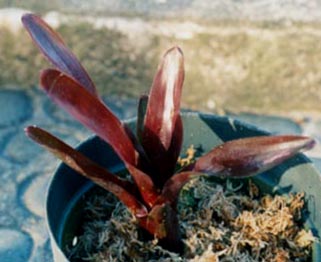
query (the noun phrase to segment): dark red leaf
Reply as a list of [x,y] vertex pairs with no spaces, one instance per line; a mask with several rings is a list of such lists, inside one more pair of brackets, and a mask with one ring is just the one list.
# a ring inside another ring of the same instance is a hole
[[152,151],[157,151],[158,147],[162,147],[166,150],[169,148],[172,141],[173,131],[175,127],[176,120],[180,112],[180,105],[181,95],[184,78],[184,73],[183,54],[180,48],[174,47],[167,51],[161,63],[154,79],[149,98],[145,120],[145,126],[143,134],[143,145],[147,147]]
[[154,183],[150,176],[149,176],[143,172],[132,165],[128,164],[125,165],[133,178],[137,186],[144,201],[149,207],[153,207],[159,195],[156,188],[155,189]]
[[85,89],[77,82],[67,75],[65,75],[57,70],[49,69],[42,72],[41,76],[40,85],[46,92],[51,99],[70,114],[76,119],[112,146],[115,151],[123,161],[136,166],[137,162],[138,154],[135,149],[122,124],[114,114],[95,96],[94,96]]
[[157,168],[156,175],[152,178],[160,178],[160,181],[155,182],[160,188],[166,180],[173,172],[181,146],[183,131],[180,116],[180,105],[181,95],[184,78],[184,68],[182,51],[178,47],[174,47],[166,52],[154,79],[149,98],[145,117],[144,128],[142,136],[142,144],[153,165]]
[[124,127],[128,136],[131,140],[136,150],[139,154],[139,162],[137,167],[142,171],[147,174],[149,174],[152,172],[153,168],[151,165],[150,161],[144,149],[131,129],[130,128],[126,123],[124,123]]
[[183,172],[175,174],[175,175],[168,180],[165,184],[161,195],[157,201],[158,204],[162,204],[162,203],[166,202],[170,203],[173,208],[176,208],[177,201],[179,197],[179,194],[184,185],[190,181],[191,179],[204,175],[204,173],[195,172],[191,171],[192,172]]
[[128,181],[123,180],[101,167],[79,152],[69,146],[48,132],[40,128],[34,126],[30,126],[25,129],[25,131],[28,137],[29,137],[52,153],[70,167],[82,175],[90,179],[95,183],[113,194],[128,207],[135,216],[139,217],[143,217],[147,215],[147,208],[139,202],[136,197],[132,193],[136,191],[132,184]]
[[94,85],[91,79],[85,70],[72,52],[67,48],[62,39],[46,22],[39,17],[33,14],[25,14],[22,18],[22,22],[25,27],[33,40],[48,60],[61,71],[71,76],[79,82],[83,86],[93,95],[96,95],[96,90]]
[[194,167],[194,171],[200,172],[204,172],[219,176],[228,177],[244,177],[257,174],[271,168],[292,157],[300,151],[309,149],[313,147],[315,143],[313,139],[301,136],[263,136],[261,137],[257,137],[240,139],[227,142],[215,148],[207,154],[198,159]]
[[142,140],[142,135],[144,127],[144,123],[147,106],[148,100],[148,96],[146,95],[144,95],[140,97],[138,105],[137,118],[136,132],[138,140],[141,142]]
[[152,164],[153,169],[146,169],[151,172],[147,172],[152,178],[157,188],[161,189],[164,185],[167,180],[174,174],[175,169],[180,152],[182,144],[183,136],[182,137],[183,129],[182,121],[179,115],[176,122],[171,144],[168,150],[166,150],[163,148],[159,148],[159,151],[148,155],[148,159]]
[[122,124],[112,112],[96,97],[92,95],[83,88],[81,88],[80,84],[68,76],[56,70],[48,69],[43,72],[41,76],[41,85],[54,102],[63,108],[75,118],[111,145],[114,150],[124,162],[127,168],[131,174],[143,198],[149,206],[154,202],[158,195],[154,186],[153,182],[149,176],[136,168],[139,161],[138,157],[139,155],[125,129]]
[[[180,236],[178,220],[176,212],[168,203],[164,203],[160,205],[155,205],[149,213],[147,217],[139,220],[141,226],[147,230],[152,235],[159,239],[166,239],[166,243],[176,245],[180,242]],[[174,249],[173,245],[170,249]]]
[[162,188],[168,179],[173,176],[181,149],[183,138],[183,126],[180,114],[176,120],[175,128],[173,134],[172,141],[170,147],[167,151],[161,151],[157,155],[153,155],[152,158],[153,162],[153,166],[157,169],[159,175],[152,176],[155,184]]

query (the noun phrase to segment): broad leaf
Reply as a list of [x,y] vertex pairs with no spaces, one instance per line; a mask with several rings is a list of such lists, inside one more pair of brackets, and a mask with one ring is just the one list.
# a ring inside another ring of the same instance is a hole
[[[153,146],[160,146],[166,150],[169,148],[172,140],[173,131],[175,127],[176,120],[180,112],[180,105],[181,95],[184,78],[184,71],[183,56],[182,52],[178,47],[174,47],[166,52],[154,79],[150,93],[146,112],[144,133],[143,134],[144,144],[152,142]],[[155,152],[158,149],[154,149]]]
[[52,153],[70,167],[79,173],[113,194],[128,207],[135,216],[139,217],[143,217],[147,215],[147,210],[145,206],[141,204],[133,194],[135,190],[132,183],[121,179],[98,165],[88,158],[43,129],[34,126],[30,126],[25,129],[25,131],[28,137],[29,137]]
[[204,173],[195,172],[191,171],[192,172],[184,172],[178,173],[171,177],[165,184],[163,188],[162,193],[157,202],[159,204],[167,202],[170,203],[173,208],[176,208],[176,206],[179,196],[179,194],[184,185],[190,181],[192,179],[204,175]]
[[242,177],[251,176],[264,171],[273,167],[292,157],[300,151],[309,149],[313,147],[315,143],[313,139],[301,136],[263,136],[257,137],[240,139],[227,142],[215,148],[207,154],[199,158],[194,165],[194,171],[207,173],[219,176],[228,177]]
[[150,176],[149,176],[142,171],[138,169],[134,166],[129,164],[125,164],[129,172],[133,178],[137,187],[140,192],[141,196],[144,201],[148,206],[149,207],[153,207],[159,195],[157,190],[154,185],[154,183]]
[[33,40],[48,60],[61,71],[71,76],[76,80],[89,91],[92,95],[96,95],[96,90],[94,85],[91,79],[85,70],[72,52],[67,48],[62,39],[46,22],[39,17],[33,14],[25,14],[22,18],[23,25],[24,25]]
[[139,155],[135,148],[126,130],[122,124],[114,114],[96,97],[92,95],[83,88],[81,88],[80,84],[68,76],[56,70],[49,69],[44,71],[41,76],[41,85],[47,93],[49,97],[61,107],[65,109],[69,113],[80,122],[95,133],[112,146],[113,149],[124,162],[127,168],[131,174],[143,198],[147,204],[151,205],[157,197],[156,190],[150,177],[136,168],[139,161]]
[[[180,105],[181,95],[184,78],[184,71],[183,56],[182,52],[178,47],[174,47],[166,52],[154,79],[148,101],[142,137],[142,143],[144,148],[151,159],[154,166],[162,166],[162,170],[159,170],[159,174],[167,178],[173,171],[173,167],[178,159],[173,157],[170,148],[180,148],[181,140],[183,133],[182,128],[177,128],[180,111]],[[169,163],[168,167],[163,166],[165,163]]]
[[85,89],[76,81],[67,75],[53,69],[49,69],[42,72],[40,82],[41,87],[43,88],[51,99],[80,122],[95,133],[109,144],[123,161],[136,166],[137,162],[138,154],[135,149],[122,124],[114,114],[95,96],[94,96]]
[[167,180],[173,176],[177,162],[177,160],[180,154],[183,140],[183,126],[181,116],[180,118],[180,114],[176,120],[175,128],[174,130],[171,144],[168,150],[161,152],[157,155],[153,155],[153,161],[154,159],[153,165],[158,171],[160,174],[153,178],[156,184],[161,188],[163,187]]

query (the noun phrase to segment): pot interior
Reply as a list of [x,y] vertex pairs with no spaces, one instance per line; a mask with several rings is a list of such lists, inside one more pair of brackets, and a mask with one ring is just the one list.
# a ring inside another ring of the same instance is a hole
[[[57,170],[51,182],[47,198],[47,214],[52,244],[57,261],[67,261],[65,255],[61,251],[67,239],[78,234],[79,229],[77,221],[81,220],[82,212],[83,195],[93,187],[93,183],[79,175],[62,163]],[[284,194],[300,192],[305,192],[305,196],[308,212],[305,224],[307,228],[311,229],[316,236],[320,237],[321,223],[321,176],[308,158],[301,154],[272,169],[259,175],[254,178],[255,182],[263,193],[273,193]],[[246,137],[266,135],[267,133],[254,127],[226,117],[219,117],[211,115],[192,113],[184,113],[182,116],[184,127],[184,139],[182,153],[191,145],[201,148],[203,152],[207,152],[224,141]],[[93,160],[113,172],[117,172],[124,168],[120,160],[109,146],[100,139],[96,137],[91,137],[79,146],[78,149]],[[321,244],[316,242],[313,247],[313,262],[321,262]],[[134,128],[135,123],[134,119],[128,122],[130,126]]]

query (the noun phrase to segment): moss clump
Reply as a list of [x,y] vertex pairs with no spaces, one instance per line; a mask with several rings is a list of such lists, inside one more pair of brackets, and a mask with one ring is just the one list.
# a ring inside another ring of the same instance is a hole
[[169,252],[158,246],[156,239],[146,239],[143,232],[139,231],[132,216],[122,204],[116,201],[112,195],[98,188],[86,201],[86,216],[82,235],[76,236],[67,248],[71,261],[187,261],[193,262],[203,261],[310,261],[312,243],[316,240],[311,233],[303,228],[303,220],[301,215],[304,208],[304,195],[301,193],[282,196],[261,195],[258,188],[249,180],[235,187],[229,180],[224,185],[204,178],[189,183],[182,191],[179,204],[179,213],[183,238],[186,248],[183,256]]

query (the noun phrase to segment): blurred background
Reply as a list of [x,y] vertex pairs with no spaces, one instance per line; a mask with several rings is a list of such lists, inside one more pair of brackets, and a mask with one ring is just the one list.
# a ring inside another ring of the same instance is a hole
[[[105,102],[120,118],[125,119],[135,115],[138,96],[148,91],[161,56],[170,46],[179,45],[185,54],[186,77],[181,105],[187,109],[205,111],[240,119],[276,134],[300,134],[312,136],[321,142],[321,1],[314,0],[115,0],[0,0],[0,262],[52,262],[49,239],[45,221],[45,198],[47,186],[58,163],[55,159],[25,137],[23,130],[26,125],[38,124],[74,146],[91,134],[49,101],[38,87],[38,75],[40,70],[50,66],[32,43],[29,36],[22,28],[20,18],[25,12],[36,12],[61,34],[66,43],[79,59],[90,74]],[[307,154],[321,170],[321,143]]]
[[299,0],[227,0],[96,0],[92,1],[58,0],[46,1],[28,0],[20,1],[0,0],[0,87],[6,87],[11,85],[23,88],[36,88],[38,71],[47,66],[46,62],[32,44],[26,33],[21,31],[20,17],[23,12],[30,11],[40,14],[54,27],[60,32],[68,45],[79,58],[89,72],[101,93],[135,98],[148,90],[161,55],[165,50],[175,44],[182,47],[186,60],[186,78],[183,99],[183,107],[220,113],[245,111],[268,114],[304,115],[318,114],[321,110],[321,44],[321,2],[316,0],[305,1]]

